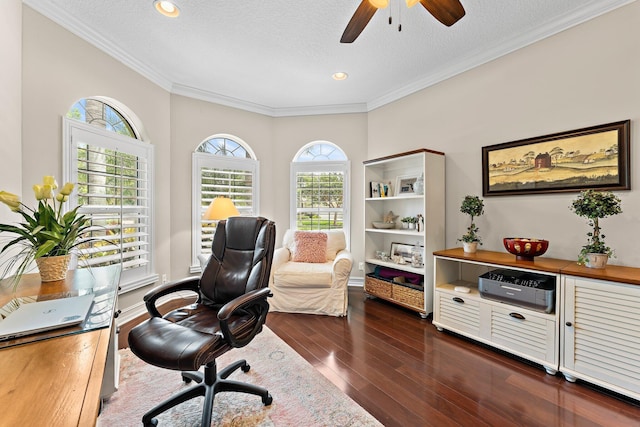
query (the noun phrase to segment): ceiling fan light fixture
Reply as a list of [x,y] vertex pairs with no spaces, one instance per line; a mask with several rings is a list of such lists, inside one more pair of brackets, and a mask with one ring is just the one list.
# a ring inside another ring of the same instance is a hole
[[383,9],[387,7],[389,3],[389,0],[368,0],[371,5],[378,9]]
[[345,72],[337,72],[333,74],[332,77],[334,80],[339,81],[345,80],[348,78],[348,74]]
[[174,2],[166,0],[154,0],[153,4],[156,10],[163,15],[167,17],[174,18],[179,16],[180,12],[179,8],[177,6]]
[[408,8],[410,8],[414,6],[418,3],[419,3],[419,0],[406,0],[406,4]]

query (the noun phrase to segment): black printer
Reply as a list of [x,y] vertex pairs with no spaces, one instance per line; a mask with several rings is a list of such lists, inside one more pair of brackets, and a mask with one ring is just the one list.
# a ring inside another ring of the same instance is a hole
[[493,300],[512,304],[550,313],[554,310],[555,301],[556,277],[553,276],[515,270],[503,269],[497,269],[488,272],[480,276],[478,286],[481,297]]

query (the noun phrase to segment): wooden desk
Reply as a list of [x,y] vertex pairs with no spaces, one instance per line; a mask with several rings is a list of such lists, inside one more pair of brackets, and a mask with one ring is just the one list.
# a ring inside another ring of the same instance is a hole
[[[100,406],[100,393],[110,339],[112,321],[106,327],[82,332],[80,327],[63,328],[57,331],[38,335],[41,340],[0,349],[0,405],[3,409],[0,414],[0,426],[95,426]],[[120,270],[118,266],[105,267],[70,271],[67,280],[41,284],[39,274],[24,275],[17,289],[15,296],[39,295],[44,296],[92,288],[97,291],[106,292],[109,298],[113,297],[109,317],[113,319]],[[4,305],[15,295],[5,286],[0,289],[0,305]],[[55,333],[67,335],[54,337]]]

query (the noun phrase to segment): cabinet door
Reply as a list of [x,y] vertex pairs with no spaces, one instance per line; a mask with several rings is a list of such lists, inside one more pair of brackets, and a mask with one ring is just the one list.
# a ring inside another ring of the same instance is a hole
[[434,325],[445,328],[474,338],[478,338],[480,334],[480,304],[475,298],[447,292],[436,291],[435,296]]
[[563,366],[579,377],[606,386],[612,385],[632,392],[640,394],[640,287],[636,286],[565,276],[563,306]]
[[519,307],[504,305],[492,305],[491,312],[491,342],[504,347],[517,354],[530,359],[537,359],[538,362],[550,365],[556,370],[558,369],[558,345],[557,322],[549,315],[539,314]]

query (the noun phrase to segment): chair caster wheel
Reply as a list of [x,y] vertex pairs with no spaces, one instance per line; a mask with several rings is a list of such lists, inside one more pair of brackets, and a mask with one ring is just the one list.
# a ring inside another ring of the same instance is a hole
[[144,427],[155,427],[158,425],[158,421],[156,418],[152,418],[149,422],[143,422]]
[[272,404],[273,399],[271,395],[269,394],[266,395],[268,396],[262,397],[262,401],[265,406],[268,406]]
[[241,366],[241,370],[246,373],[247,372],[251,369],[250,365],[245,363],[245,364]]

